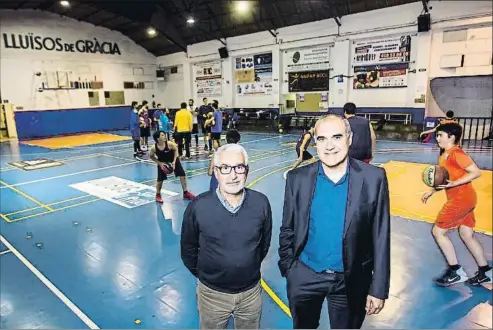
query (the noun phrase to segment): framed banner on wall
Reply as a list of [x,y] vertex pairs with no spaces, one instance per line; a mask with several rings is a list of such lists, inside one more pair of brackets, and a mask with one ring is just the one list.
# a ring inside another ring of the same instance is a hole
[[353,66],[354,70],[353,89],[382,88],[395,88],[407,86],[407,72],[409,65],[411,50],[411,35],[403,35],[363,41],[357,41],[353,42]]
[[222,96],[222,61],[212,61],[210,62],[197,63],[193,65],[193,69],[194,79],[196,85],[196,89],[197,97]]
[[330,47],[329,45],[325,46],[321,46],[308,48],[302,48],[284,51],[284,62],[283,72],[298,72],[307,71],[328,70],[330,67],[329,63],[330,57],[329,51]]
[[304,92],[329,91],[329,70],[325,70],[321,71],[315,71],[293,72],[288,72],[288,88],[289,92]]
[[249,95],[265,95],[272,94],[272,53],[265,53],[261,54],[237,57],[234,62],[234,73],[236,88],[236,95],[246,96]]

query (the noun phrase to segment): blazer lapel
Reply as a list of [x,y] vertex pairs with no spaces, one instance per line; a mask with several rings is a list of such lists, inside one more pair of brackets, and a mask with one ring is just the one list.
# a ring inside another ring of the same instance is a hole
[[305,203],[301,204],[307,205],[304,210],[299,211],[304,212],[303,219],[307,219],[307,221],[303,221],[302,223],[304,227],[302,229],[304,234],[306,235],[308,231],[312,203],[316,185],[317,177],[319,166],[319,161],[309,165],[309,169],[307,177],[304,181],[304,187],[302,191],[310,202],[305,204]]
[[362,189],[364,178],[361,172],[361,169],[357,163],[349,157],[349,175],[348,192],[348,196],[346,208],[346,213],[344,227],[344,238],[346,235],[349,227],[354,217],[358,210],[360,197],[362,193]]

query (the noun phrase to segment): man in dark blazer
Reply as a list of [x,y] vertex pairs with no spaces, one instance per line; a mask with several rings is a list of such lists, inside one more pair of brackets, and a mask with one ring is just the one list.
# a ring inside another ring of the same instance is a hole
[[288,172],[286,183],[282,225],[279,238],[279,270],[287,280],[288,297],[294,328],[318,328],[322,304],[327,299],[331,328],[361,328],[366,315],[379,314],[388,296],[390,279],[390,220],[388,183],[385,170],[348,157],[352,133],[347,119],[334,115],[329,115],[319,120],[315,127],[316,150],[320,160],[312,164]]

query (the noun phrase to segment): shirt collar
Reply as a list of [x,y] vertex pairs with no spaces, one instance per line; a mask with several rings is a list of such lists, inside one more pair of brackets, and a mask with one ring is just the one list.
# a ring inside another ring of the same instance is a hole
[[238,212],[238,211],[241,207],[244,201],[246,193],[244,188],[243,190],[241,199],[239,203],[236,207],[233,207],[224,197],[220,191],[219,187],[217,187],[216,190],[216,194],[218,198],[221,203],[229,212],[234,213]]
[[[336,183],[333,184],[337,185],[344,184],[346,181],[350,171],[349,160],[348,158],[346,170],[344,176]],[[330,181],[330,182],[334,182],[328,178],[324,171],[322,166],[322,162],[320,160],[318,170],[318,176],[321,177],[322,177]]]

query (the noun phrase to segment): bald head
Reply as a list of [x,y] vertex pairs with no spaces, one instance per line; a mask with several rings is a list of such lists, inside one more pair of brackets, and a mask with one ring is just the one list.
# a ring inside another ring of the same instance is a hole
[[328,125],[342,125],[346,135],[348,136],[352,135],[352,131],[349,122],[346,118],[334,114],[330,114],[320,118],[316,123],[314,129],[315,136],[317,136],[317,133],[320,128],[320,127]]

